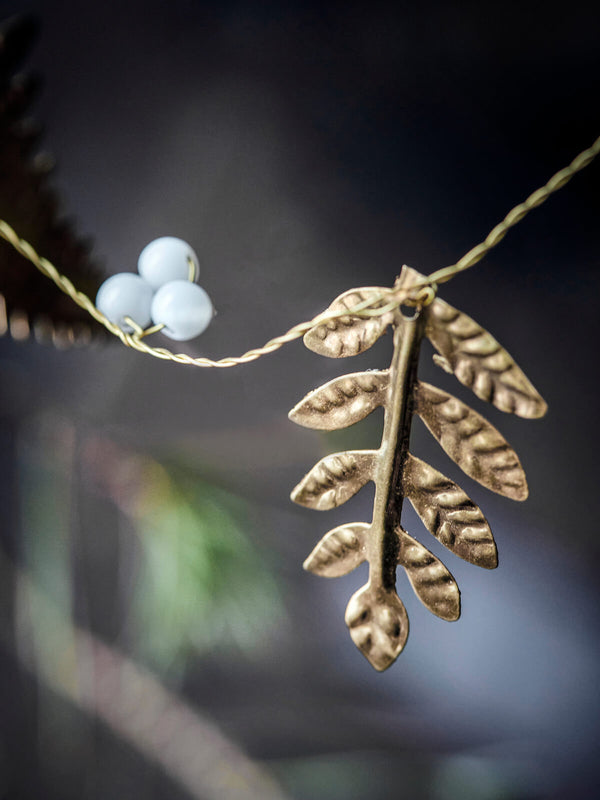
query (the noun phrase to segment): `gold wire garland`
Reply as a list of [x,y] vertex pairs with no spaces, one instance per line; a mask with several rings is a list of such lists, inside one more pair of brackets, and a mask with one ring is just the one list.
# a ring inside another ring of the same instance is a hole
[[191,366],[225,368],[248,363],[279,349],[284,345],[301,337],[316,326],[345,317],[380,317],[404,304],[426,308],[435,298],[438,284],[443,283],[476,264],[503,239],[507,232],[524,218],[530,211],[543,203],[553,194],[569,182],[574,175],[590,164],[600,151],[600,136],[590,147],[579,154],[570,164],[553,175],[544,186],[536,190],[523,202],[513,208],[498,225],[494,227],[482,242],[474,247],[455,263],[417,279],[409,287],[385,289],[351,308],[324,312],[310,320],[297,324],[285,333],[271,339],[261,347],[249,350],[240,356],[214,360],[204,357],[193,357],[183,353],[174,353],[166,348],[154,347],[144,341],[145,337],[160,330],[162,326],[156,325],[145,330],[134,324],[134,333],[126,333],[103,314],[86,294],[82,292],[48,260],[38,254],[28,242],[20,238],[7,222],[0,218],[0,236],[29,261],[44,275],[54,282],[56,286],[127,346],[157,358]]

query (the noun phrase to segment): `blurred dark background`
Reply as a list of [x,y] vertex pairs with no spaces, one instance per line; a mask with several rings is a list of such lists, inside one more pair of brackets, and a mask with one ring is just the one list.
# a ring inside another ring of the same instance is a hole
[[[426,347],[420,374],[466,399],[507,435],[527,470],[531,498],[517,505],[460,478],[461,484],[489,518],[499,549],[500,567],[490,574],[447,554],[408,513],[408,529],[444,560],[462,588],[463,617],[451,625],[429,615],[401,576],[398,587],[412,623],[408,645],[392,669],[377,675],[354,647],[343,624],[344,605],[365,577],[363,571],[330,582],[302,572],[301,563],[323,533],[343,521],[370,519],[372,492],[367,488],[340,510],[323,515],[292,506],[288,492],[319,457],[336,449],[378,446],[381,415],[328,437],[290,424],[286,413],[308,390],[343,372],[387,366],[391,344],[385,340],[352,362],[323,359],[296,342],[254,364],[231,370],[195,370],[144,357],[110,342],[66,350],[0,338],[0,464],[2,579],[0,798],[292,798],[296,800],[522,800],[597,797],[600,783],[598,666],[597,311],[600,283],[600,162],[592,165],[515,229],[482,263],[442,288],[441,295],[490,330],[513,355],[550,405],[543,421],[513,419],[476,400],[433,365]],[[44,80],[32,113],[45,127],[44,145],[58,160],[53,182],[80,233],[94,236],[94,255],[106,273],[134,270],[140,249],[157,236],[176,235],[190,242],[201,259],[201,281],[219,311],[210,328],[187,352],[217,357],[241,353],[322,310],[337,294],[352,286],[391,284],[404,262],[426,273],[454,261],[486,235],[502,216],[600,135],[598,13],[591,3],[286,3],[173,1],[80,2],[0,3],[1,18],[25,12],[40,22],[39,40],[25,66]],[[412,448],[451,477],[460,477],[442,451],[418,428]]]

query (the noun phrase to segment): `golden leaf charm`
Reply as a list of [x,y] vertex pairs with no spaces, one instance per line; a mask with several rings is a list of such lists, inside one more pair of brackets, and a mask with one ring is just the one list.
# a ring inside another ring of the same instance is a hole
[[469,317],[436,297],[427,312],[426,334],[460,382],[469,388],[481,399],[494,405],[501,410],[526,418],[534,418],[544,416],[548,406],[506,350],[501,347],[496,340]]
[[353,595],[347,607],[345,620],[353,640],[356,645],[378,671],[382,671],[392,664],[404,647],[408,636],[409,623],[405,608],[395,591],[376,587],[370,582]]
[[328,533],[318,544],[304,563],[305,569],[323,577],[339,577],[348,573],[361,564],[366,559],[366,536],[369,526],[365,523],[354,523],[354,524],[339,526]]
[[461,401],[444,391],[419,381],[415,387],[415,410],[449,456],[472,478],[491,490],[515,500],[525,500],[528,495],[526,479],[518,457],[499,432],[486,420]]
[[[345,617],[352,639],[376,670],[386,670],[401,652],[408,636],[408,617],[396,590],[396,567],[403,567],[414,592],[429,611],[450,622],[460,616],[460,593],[455,580],[439,559],[401,527],[402,500],[408,499],[430,533],[450,551],[470,563],[489,569],[497,566],[496,544],[485,516],[458,485],[408,451],[412,417],[417,414],[450,457],[466,474],[486,487],[514,500],[525,500],[528,491],[524,472],[516,454],[496,428],[455,396],[416,379],[421,339],[426,336],[438,351],[435,361],[480,397],[501,409],[528,418],[541,417],[547,409],[544,401],[508,353],[473,320],[437,298],[409,319],[398,309],[365,319],[349,315],[313,327],[303,338],[308,349],[333,358],[353,356],[370,348],[391,324],[394,330],[394,352],[390,369],[343,375],[312,391],[290,412],[290,419],[305,427],[330,431],[353,425],[382,405],[386,414],[380,450],[336,453],[320,460],[291,493],[293,501],[321,511],[341,505],[372,479],[376,487],[372,523],[356,522],[339,526],[324,536],[304,563],[305,569],[328,578],[347,574],[366,560],[369,564],[369,581],[350,598]],[[347,291],[331,304],[329,311],[347,310],[384,290],[373,287]],[[405,266],[394,288],[405,288],[422,275]]]
[[[304,342],[306,347],[321,355],[338,358],[357,355],[371,347],[380,337],[394,318],[394,312],[391,311],[378,317],[362,318],[350,315],[339,318],[317,326],[304,335]],[[344,293],[333,302],[328,311],[336,312],[352,308],[360,303],[386,291],[380,287],[367,287],[360,289],[353,289]],[[375,308],[383,306],[383,300],[373,306]]]
[[460,557],[472,563],[488,568],[495,568],[497,564],[496,548],[488,523],[480,510],[457,485],[426,463],[417,458],[407,454],[402,483],[403,494],[411,503],[426,527],[443,545]]
[[329,430],[345,428],[361,420],[386,401],[386,394],[389,383],[389,371],[365,372],[342,376],[331,381],[310,393],[289,413],[289,418],[298,424],[314,429]]
[[295,488],[292,493],[292,500],[298,504],[319,510],[329,510],[343,504],[361,489],[368,481],[373,479],[373,467],[376,455],[376,451],[348,451],[331,455],[321,459]]
[[405,568],[410,582],[415,592],[423,604],[434,614],[448,621],[455,621],[460,615],[460,593],[457,585],[453,577],[443,564],[426,548],[406,533],[403,529],[399,529],[398,534],[400,542],[399,564]]

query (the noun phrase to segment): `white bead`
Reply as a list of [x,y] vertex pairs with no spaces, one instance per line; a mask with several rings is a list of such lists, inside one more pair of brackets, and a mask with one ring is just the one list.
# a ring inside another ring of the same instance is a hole
[[151,307],[153,295],[153,289],[141,276],[131,273],[122,273],[110,276],[101,286],[96,297],[96,307],[112,322],[119,326],[124,332],[133,332],[132,328],[124,321],[124,317],[128,316],[142,328],[148,327],[151,320]]
[[201,334],[209,324],[213,315],[213,306],[207,293],[198,285],[185,280],[177,280],[166,284],[157,291],[152,302],[151,313],[153,323],[166,325],[161,332],[173,340],[182,341],[191,339]]
[[163,237],[150,242],[142,251],[138,260],[138,272],[155,290],[169,282],[177,280],[190,280],[190,259],[193,265],[193,280],[197,279],[199,272],[198,258],[192,248],[183,240],[173,237]]

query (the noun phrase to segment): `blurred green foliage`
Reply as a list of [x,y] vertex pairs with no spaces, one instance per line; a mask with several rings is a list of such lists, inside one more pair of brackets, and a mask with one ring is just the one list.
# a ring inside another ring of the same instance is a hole
[[[120,569],[122,563],[135,574],[130,591],[115,599],[132,649],[157,670],[179,670],[188,656],[214,651],[243,653],[247,658],[259,653],[284,619],[283,594],[276,579],[269,550],[261,544],[252,518],[257,514],[242,499],[202,479],[194,469],[172,460],[167,468],[148,454],[136,452],[93,434],[79,440],[73,427],[51,413],[32,423],[21,437],[19,473],[24,562],[32,577],[67,622],[71,619],[74,601],[73,550],[79,537],[113,547],[107,559],[94,548],[83,550],[92,561],[88,568],[100,579],[85,586],[84,594],[102,608],[103,597],[90,598],[90,594],[109,590],[115,583],[106,570]],[[127,522],[124,528],[136,534],[135,562],[124,562],[118,536],[106,537],[106,525],[119,525],[119,516]],[[52,650],[52,631],[35,614],[29,623]],[[80,530],[79,507],[92,497],[102,498],[92,503],[93,513],[86,513],[86,529]]]
[[192,472],[174,464],[164,470],[154,462],[151,466],[152,479],[136,512],[136,528],[142,548],[142,563],[135,590],[134,611],[139,648],[159,668],[176,667],[191,649],[200,652],[223,648],[236,649],[248,655],[264,644],[264,640],[283,617],[282,596],[265,552],[249,536],[250,515],[244,502],[227,492],[201,480]]

